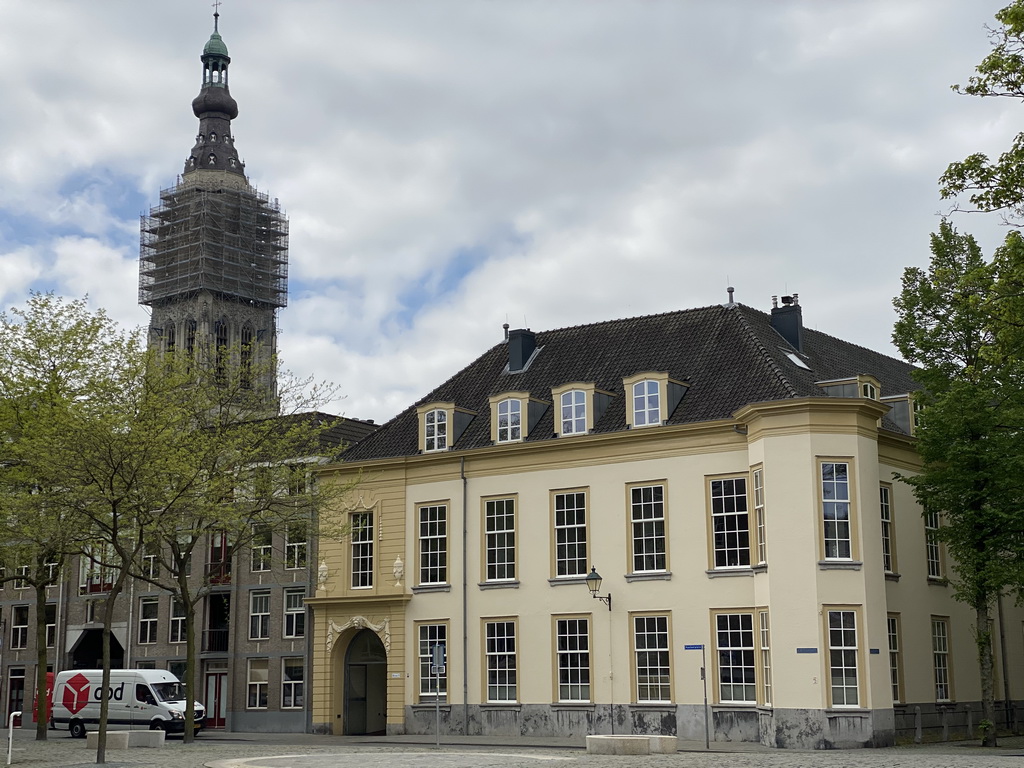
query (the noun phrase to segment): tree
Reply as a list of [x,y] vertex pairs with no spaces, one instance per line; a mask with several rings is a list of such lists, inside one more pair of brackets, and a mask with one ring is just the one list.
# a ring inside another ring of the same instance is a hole
[[15,579],[34,590],[37,659],[36,694],[37,740],[47,738],[46,681],[47,656],[46,627],[47,588],[56,583],[65,558],[80,550],[82,526],[73,508],[65,502],[74,489],[54,469],[54,447],[64,440],[71,423],[92,409],[101,392],[109,390],[117,368],[131,342],[103,312],[90,313],[84,301],[65,301],[50,294],[32,294],[24,308],[0,314],[0,519],[0,558],[6,567],[7,579]]
[[[1007,222],[1017,225],[1024,223],[1024,133],[1019,133],[1013,141],[1011,148],[994,161],[982,153],[974,153],[962,161],[951,163],[940,179],[940,192],[944,198],[954,198],[965,192],[969,193],[969,201],[974,210],[988,212],[1001,212]],[[969,78],[966,86],[953,85],[956,92],[983,97],[994,96],[1024,98],[1024,0],[1015,0],[994,15],[1000,26],[989,30],[994,48],[976,68],[977,74]]]
[[[898,316],[892,339],[908,362],[921,366],[915,374],[923,389],[914,396],[922,407],[916,443],[923,465],[920,475],[901,478],[911,485],[926,514],[933,511],[942,513],[942,524],[935,536],[944,543],[953,560],[954,597],[973,608],[982,695],[982,719],[994,723],[992,608],[999,595],[1024,586],[1024,432],[1024,369],[1020,353],[1021,330],[1008,321],[1020,315],[1019,276],[1024,274],[1024,248],[1019,233],[1012,232],[994,260],[987,263],[973,237],[960,234],[945,220],[931,239],[930,269],[906,268],[901,293],[894,301]],[[995,747],[995,729],[986,729],[982,742]]]
[[[186,687],[189,692],[186,706],[184,740],[190,743],[194,733],[194,684],[198,668],[197,609],[212,588],[229,582],[237,552],[248,551],[254,536],[303,528],[308,538],[330,498],[346,489],[313,490],[310,471],[317,463],[334,457],[343,448],[327,438],[335,421],[314,409],[334,391],[286,376],[278,380],[273,401],[268,403],[267,392],[251,383],[275,378],[276,360],[248,361],[248,365],[223,368],[199,364],[182,350],[161,359],[153,359],[147,382],[147,415],[163,425],[156,453],[162,468],[159,493],[151,500],[145,538],[149,562],[143,565],[135,553],[129,561],[134,575],[168,591],[184,611],[186,639]],[[193,554],[215,541],[217,556],[199,572],[192,566]],[[343,535],[344,527],[323,519],[320,535]],[[220,358],[243,359],[242,350],[219,350]]]

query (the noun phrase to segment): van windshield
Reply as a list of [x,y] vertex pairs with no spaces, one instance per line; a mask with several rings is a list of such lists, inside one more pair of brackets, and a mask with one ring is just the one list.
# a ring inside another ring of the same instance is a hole
[[153,683],[152,686],[158,697],[161,701],[180,701],[186,699],[185,686],[179,682],[163,682],[161,683]]

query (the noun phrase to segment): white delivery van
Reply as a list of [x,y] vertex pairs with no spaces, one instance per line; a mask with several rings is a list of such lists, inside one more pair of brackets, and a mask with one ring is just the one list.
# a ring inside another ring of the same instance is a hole
[[[185,687],[175,676],[166,670],[146,669],[111,669],[108,720],[108,730],[162,729],[168,732],[183,732],[186,706]],[[68,729],[72,737],[83,738],[87,730],[98,730],[101,702],[102,670],[68,670],[57,673],[52,694],[51,722],[55,729]],[[200,730],[205,722],[205,709],[199,702],[195,702],[195,729]]]

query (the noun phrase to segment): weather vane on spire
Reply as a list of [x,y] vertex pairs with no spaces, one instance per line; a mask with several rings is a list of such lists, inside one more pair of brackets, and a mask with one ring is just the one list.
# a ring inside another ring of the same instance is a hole
[[219,7],[222,3],[221,0],[215,0],[212,4],[215,10],[214,15],[215,28],[214,31],[218,33]]

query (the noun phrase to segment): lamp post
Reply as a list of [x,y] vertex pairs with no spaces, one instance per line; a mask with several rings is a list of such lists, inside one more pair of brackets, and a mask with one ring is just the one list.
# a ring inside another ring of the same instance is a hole
[[596,572],[596,567],[592,566],[591,572],[586,576],[586,583],[593,598],[600,600],[605,603],[610,611],[612,606],[612,597],[610,592],[604,596],[597,594],[600,590],[603,580],[601,576]]

